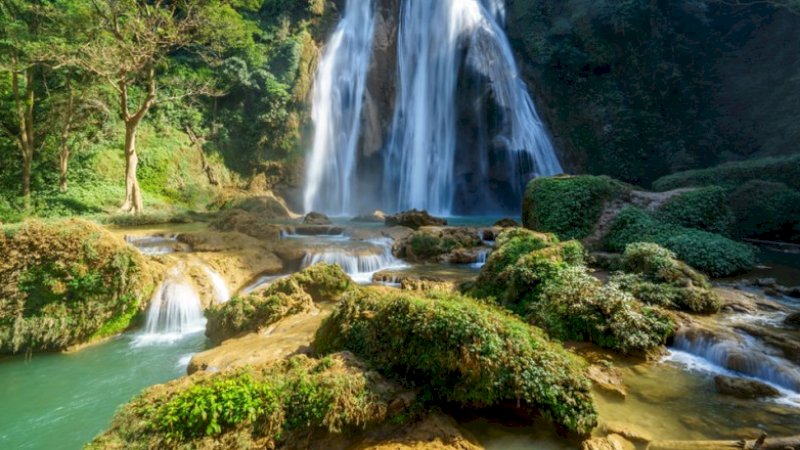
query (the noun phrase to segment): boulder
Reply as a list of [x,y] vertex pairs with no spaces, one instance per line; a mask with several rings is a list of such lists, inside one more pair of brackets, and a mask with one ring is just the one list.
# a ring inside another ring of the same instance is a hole
[[753,380],[719,375],[714,378],[718,391],[722,394],[745,399],[752,399],[768,397],[776,397],[781,394],[778,390],[766,384]]
[[386,216],[385,223],[388,226],[405,226],[416,230],[423,226],[447,226],[447,220],[431,216],[427,211],[422,211],[414,209],[402,212],[392,215]]
[[380,210],[376,210],[369,214],[363,214],[355,217],[351,220],[355,222],[380,223],[384,223],[386,219],[386,214]]
[[302,223],[306,225],[329,225],[332,223],[329,218],[325,215],[321,213],[315,212],[310,212],[304,216]]
[[280,239],[281,227],[268,222],[263,218],[243,210],[235,209],[221,213],[211,224],[212,227],[222,231],[236,231],[261,240],[275,240]]
[[477,229],[458,227],[420,227],[420,228],[401,240],[397,241],[394,247],[394,254],[398,257],[417,262],[462,262],[471,263],[478,261],[479,253],[477,248],[483,245]]
[[494,223],[494,226],[497,227],[504,228],[508,228],[519,227],[520,225],[517,221],[511,218],[502,218]]

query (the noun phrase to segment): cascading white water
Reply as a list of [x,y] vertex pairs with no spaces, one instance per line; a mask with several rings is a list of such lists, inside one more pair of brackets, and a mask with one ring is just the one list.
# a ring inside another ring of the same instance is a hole
[[148,309],[144,331],[134,341],[134,345],[144,345],[152,343],[171,342],[190,334],[205,330],[206,319],[204,318],[200,299],[193,286],[186,280],[182,278],[179,271],[171,271],[169,278],[162,283],[152,298]]
[[315,127],[313,150],[307,166],[304,206],[306,211],[318,210],[336,214],[349,213],[357,160],[357,147],[360,136],[361,115],[366,81],[372,47],[374,23],[374,0],[347,0],[345,14],[329,42],[319,65],[314,86],[312,116]]
[[215,300],[220,303],[224,303],[231,299],[230,292],[226,282],[220,274],[211,268],[204,265],[203,269],[211,283],[214,293]]
[[[533,176],[560,174],[561,168],[547,133],[518,71],[510,45],[502,28],[506,13],[505,0],[402,0],[397,47],[397,85],[394,113],[381,156],[383,160],[383,185],[374,188],[381,202],[378,206],[389,210],[424,209],[439,215],[452,215],[457,191],[456,161],[459,148],[457,122],[459,114],[459,99],[465,95],[458,92],[460,68],[468,66],[485,78],[491,88],[501,124],[480,142],[469,146],[478,161],[470,183],[488,191],[491,173],[503,173],[512,205],[520,198],[524,183]],[[312,113],[316,129],[313,149],[308,160],[304,202],[305,211],[317,210],[334,215],[352,215],[367,207],[356,188],[363,101],[370,62],[376,0],[348,0],[345,13],[323,56],[315,82]],[[497,153],[490,163],[489,148]]]
[[488,256],[491,252],[491,249],[487,248],[482,248],[478,250],[477,257],[477,261],[471,264],[471,267],[476,268],[482,268],[486,263]]
[[[493,141],[502,142],[508,155],[504,158],[515,196],[519,197],[524,183],[530,176],[560,174],[561,168],[549,138],[517,69],[509,42],[497,21],[498,16],[503,14],[502,2],[485,0],[483,4],[477,0],[441,0],[434,2],[419,0],[406,0],[403,4],[398,46],[399,91],[384,173],[386,202],[395,209],[421,208],[442,215],[448,215],[453,211],[454,189],[454,172],[457,138],[456,122],[458,114],[456,100],[459,69],[462,64],[463,45],[468,45],[467,63],[489,78],[498,105],[507,117],[504,134],[494,137]],[[486,179],[488,166],[486,149],[478,149],[481,153],[481,176]],[[531,173],[524,173],[519,161],[526,157],[534,164]]]
[[405,263],[395,257],[391,251],[392,240],[388,239],[374,239],[365,241],[381,249],[381,253],[365,253],[361,250],[344,248],[330,248],[319,251],[306,253],[301,264],[304,268],[319,263],[337,264],[357,283],[368,283],[372,281],[372,275],[380,270],[406,267]]

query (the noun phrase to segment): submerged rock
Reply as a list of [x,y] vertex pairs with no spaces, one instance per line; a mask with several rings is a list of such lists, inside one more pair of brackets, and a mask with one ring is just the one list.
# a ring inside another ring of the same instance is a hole
[[754,380],[718,375],[714,379],[718,391],[722,394],[745,399],[752,399],[768,397],[776,397],[780,395],[779,391],[771,386]]
[[388,226],[405,226],[416,230],[424,226],[447,226],[447,220],[431,216],[427,211],[422,211],[414,209],[402,212],[392,215],[386,216],[385,223]]
[[302,223],[308,225],[329,225],[333,222],[324,214],[316,212],[310,212],[304,216]]

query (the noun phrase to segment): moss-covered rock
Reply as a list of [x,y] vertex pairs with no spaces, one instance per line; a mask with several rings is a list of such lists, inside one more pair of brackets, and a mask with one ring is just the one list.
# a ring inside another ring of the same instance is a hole
[[745,161],[728,163],[705,169],[693,170],[675,173],[656,180],[653,184],[654,189],[662,191],[683,187],[702,186],[719,186],[729,189],[734,189],[752,180],[760,180],[786,184],[794,189],[800,189],[800,154],[786,157],[753,159]]
[[730,201],[736,220],[734,232],[737,237],[800,242],[800,190],[790,188],[787,184],[757,180],[751,180],[731,192]]
[[496,308],[457,294],[429,293],[426,297],[400,293],[387,294],[373,289],[364,289],[348,295],[318,332],[315,344],[318,351],[326,353],[347,349],[370,362],[387,376],[423,389],[425,394],[436,400],[478,408],[495,405],[514,404],[539,410],[561,427],[586,433],[595,425],[596,417],[582,363],[558,344],[550,342],[543,332]]
[[729,234],[735,219],[730,204],[726,190],[716,186],[711,186],[689,191],[671,198],[660,207],[657,215],[662,221],[677,225],[725,235]]
[[622,196],[631,189],[618,181],[605,176],[587,176],[564,176],[535,178],[529,183],[524,195],[522,216],[524,227],[535,230],[554,233],[563,239],[578,239],[586,237],[592,232],[600,217],[606,202],[617,196]]
[[459,251],[472,249],[483,245],[478,231],[474,229],[455,227],[426,227],[420,228],[395,244],[393,250],[395,256],[415,262],[451,262],[451,255]]
[[124,331],[142,308],[157,284],[157,264],[147,259],[122,240],[97,225],[80,220],[46,224],[30,221],[14,232],[0,232],[0,348],[0,353],[14,353],[18,351],[48,351],[59,350]]
[[507,308],[548,331],[551,336],[564,340],[585,340],[626,353],[640,353],[663,344],[672,331],[672,320],[659,310],[645,306],[614,284],[606,286],[588,273],[583,263],[584,248],[576,241],[559,242],[551,235],[543,235],[524,230],[512,230],[499,235],[496,249],[484,267],[473,290],[477,296],[494,299]]
[[634,207],[627,207],[616,217],[604,239],[603,245],[608,251],[623,252],[629,244],[639,242],[649,242],[658,244],[674,252],[678,258],[694,268],[714,277],[722,277],[744,272],[752,268],[756,261],[754,251],[750,246],[733,241],[721,235],[687,228],[663,222],[644,210]]
[[242,333],[257,331],[287,316],[309,311],[314,307],[314,302],[328,302],[337,300],[343,293],[353,288],[352,280],[337,265],[325,264],[317,264],[289,277],[277,280],[264,290],[248,295],[235,297],[223,304],[211,306],[206,312],[207,320],[206,334],[213,342],[219,342]]
[[664,248],[652,243],[635,243],[627,246],[621,261],[622,269],[627,273],[613,275],[612,281],[645,303],[698,313],[714,313],[719,311],[722,303],[707,278],[676,258],[675,254]]
[[307,441],[316,433],[337,434],[381,423],[405,413],[406,403],[397,401],[404,392],[398,385],[388,382],[377,373],[368,369],[349,353],[337,353],[321,359],[297,356],[281,362],[205,376],[195,376],[148,389],[118,412],[109,429],[88,445],[86,449],[221,448],[307,448]]

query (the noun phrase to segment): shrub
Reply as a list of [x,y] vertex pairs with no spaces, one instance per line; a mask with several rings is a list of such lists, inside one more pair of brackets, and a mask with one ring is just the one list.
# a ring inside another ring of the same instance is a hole
[[242,297],[235,297],[223,304],[213,305],[206,311],[207,321],[206,335],[214,342],[219,342],[239,334],[256,331],[288,316],[312,310],[314,302],[335,301],[345,292],[353,287],[352,282],[339,266],[328,264],[317,264],[291,276],[274,282],[262,291]]
[[433,399],[477,408],[516,402],[521,405],[538,409],[561,427],[587,433],[596,424],[596,415],[589,391],[589,384],[582,372],[582,364],[559,345],[549,341],[541,331],[498,309],[462,296],[440,293],[421,297],[400,293],[387,294],[374,290],[366,289],[348,295],[317,333],[315,344],[318,351],[325,353],[347,349],[366,359],[388,376],[420,388]]
[[782,183],[795,189],[800,189],[800,154],[777,158],[766,158],[727,163],[705,169],[693,170],[672,174],[661,178],[652,183],[655,190],[664,191],[683,187],[716,185],[729,189],[734,189],[751,180],[759,180]]
[[116,334],[126,329],[154,288],[157,275],[146,259],[120,239],[100,227],[85,221],[72,220],[48,224],[30,221],[14,232],[0,232],[0,307],[0,353],[14,353],[20,350],[41,351],[59,350],[94,339]]
[[605,204],[608,200],[629,190],[625,185],[608,177],[606,176],[578,176],[541,177],[533,179],[528,185],[524,195],[522,216],[524,227],[535,230],[554,233],[563,239],[584,238],[592,232],[601,215]]
[[735,219],[730,207],[726,190],[720,187],[712,186],[691,191],[675,196],[663,204],[659,209],[657,216],[662,221],[677,225],[725,235],[730,233],[732,225]]
[[755,180],[751,180],[732,192],[730,200],[736,220],[734,233],[740,237],[800,242],[800,190],[791,189],[786,184]]
[[319,360],[300,355],[274,364],[220,373],[183,383],[179,380],[168,385],[152,387],[120,410],[113,421],[110,429],[88,445],[88,449],[123,448],[191,448],[232,447],[235,441],[235,448],[274,448],[281,443],[294,440],[301,442],[312,432],[320,429],[333,433],[380,423],[390,418],[388,405],[401,391],[399,387],[386,381],[375,372],[368,370],[350,354],[338,353]]
[[604,239],[604,246],[608,251],[621,252],[631,243],[644,242],[656,243],[674,252],[677,257],[694,268],[714,277],[727,276],[747,271],[755,265],[755,254],[750,246],[735,242],[721,235],[682,227],[662,222],[641,209],[634,207],[627,207],[617,216]]
[[475,231],[464,228],[429,228],[423,227],[414,232],[396,244],[395,252],[398,256],[414,261],[439,261],[441,257],[458,249],[467,249],[482,245],[480,237]]

